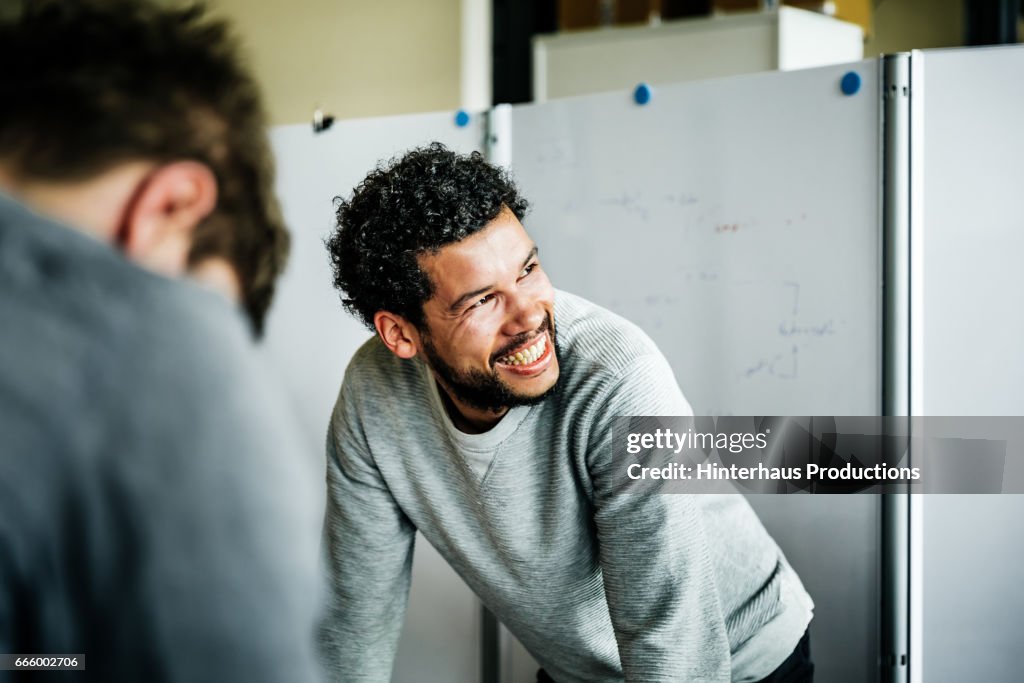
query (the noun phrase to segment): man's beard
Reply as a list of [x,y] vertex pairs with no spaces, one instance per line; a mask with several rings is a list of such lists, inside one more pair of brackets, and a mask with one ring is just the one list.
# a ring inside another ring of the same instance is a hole
[[[423,351],[431,368],[437,375],[441,383],[455,398],[474,409],[491,412],[500,412],[506,409],[518,406],[533,405],[541,402],[555,392],[561,377],[561,372],[551,387],[537,395],[525,395],[514,392],[500,377],[496,367],[490,372],[475,369],[462,371],[455,368],[442,359],[432,343],[429,331],[422,329],[420,333],[423,344]],[[557,347],[554,325],[549,314],[541,327],[535,332],[534,336],[547,331],[552,346],[551,350],[557,359]],[[513,340],[500,351],[492,356],[492,368],[495,359],[504,355],[526,342],[531,335],[525,334]]]

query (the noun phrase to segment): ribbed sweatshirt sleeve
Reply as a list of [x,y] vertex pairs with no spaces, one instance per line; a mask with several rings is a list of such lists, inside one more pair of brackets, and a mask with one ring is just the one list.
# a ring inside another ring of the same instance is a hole
[[343,386],[328,430],[326,468],[327,493],[324,539],[330,579],[328,604],[320,631],[320,644],[330,680],[348,683],[389,682],[408,599],[415,532],[415,528],[397,504],[383,479],[368,448],[360,426],[354,400]]
[[589,465],[595,509],[594,515],[605,591],[625,681],[651,683],[663,681],[726,682],[731,680],[729,640],[715,580],[712,558],[698,506],[692,496],[683,494],[627,493],[622,491],[624,477],[612,459],[612,426],[615,416],[665,416],[693,414],[675,381],[670,367],[660,354],[643,355],[631,361],[593,411],[593,442]]

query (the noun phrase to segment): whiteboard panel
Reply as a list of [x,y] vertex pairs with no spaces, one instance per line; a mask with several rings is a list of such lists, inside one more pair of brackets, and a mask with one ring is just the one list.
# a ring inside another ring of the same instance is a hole
[[1020,353],[1024,332],[1024,270],[1020,267],[1024,248],[1024,219],[1019,196],[1024,184],[1024,137],[1021,133],[1024,93],[1019,82],[1024,63],[1024,47],[1002,48],[930,51],[923,52],[925,67],[924,112],[925,148],[924,188],[925,310],[924,408],[928,414],[1024,415],[1024,354]]
[[[923,226],[923,362],[916,363],[926,415],[1024,415],[1024,305],[1024,271],[1019,263],[1024,252],[1024,217],[1019,202],[1024,180],[1024,138],[1021,134],[1024,106],[1020,75],[1024,70],[1024,47],[927,51],[912,58],[924,60],[923,119],[924,124],[923,213],[917,224]],[[1024,496],[932,496],[925,496],[923,550],[923,680],[938,683],[967,680],[1007,681],[1020,679],[1019,648],[1024,639],[1024,594],[1020,582],[1024,553]]]
[[[554,285],[585,296],[639,324],[660,345],[697,414],[778,415],[871,415],[880,412],[879,113],[877,63],[868,61],[803,71],[763,74],[658,87],[649,105],[637,106],[627,92],[585,96],[514,108],[512,120],[512,171],[534,208],[525,221]],[[867,496],[798,498],[766,495],[751,501],[817,601],[811,636],[822,681],[873,681],[877,658],[879,501]],[[851,69],[863,79],[858,95],[842,95],[839,80]],[[530,665],[515,661],[505,667],[524,683]]]
[[656,88],[651,105],[637,107],[626,92],[586,96],[513,109],[512,171],[535,208],[525,220],[556,286],[578,292],[638,323],[662,347],[697,414],[855,415],[876,413],[879,401],[879,288],[877,79],[873,61],[854,65],[865,83],[857,97],[843,97],[837,84],[849,66],[757,75]]
[[[347,196],[378,162],[435,139],[463,152],[481,148],[483,128],[479,114],[464,129],[456,126],[451,112],[344,121],[317,135],[306,125],[276,127],[270,134],[278,170],[277,190],[292,237],[292,254],[269,317],[265,347],[295,403],[309,443],[308,456],[322,462],[326,429],[344,371],[355,350],[371,335],[369,331],[344,311],[333,283],[324,241],[334,226],[333,197]],[[474,681],[479,675],[479,606],[473,594],[421,536],[417,537],[412,590],[392,680],[398,683]]]

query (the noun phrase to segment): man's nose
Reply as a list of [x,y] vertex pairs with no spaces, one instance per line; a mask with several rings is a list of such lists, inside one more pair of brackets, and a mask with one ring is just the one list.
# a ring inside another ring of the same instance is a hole
[[533,332],[541,326],[546,316],[545,310],[541,303],[540,299],[532,296],[522,294],[508,298],[507,317],[502,331],[506,335],[511,337],[520,334]]

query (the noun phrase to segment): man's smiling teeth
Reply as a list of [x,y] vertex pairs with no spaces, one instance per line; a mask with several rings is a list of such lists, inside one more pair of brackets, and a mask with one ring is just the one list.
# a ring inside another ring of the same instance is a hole
[[546,335],[544,335],[533,345],[523,350],[498,359],[498,361],[505,364],[517,366],[522,365],[527,365],[536,361],[544,352],[546,345]]

